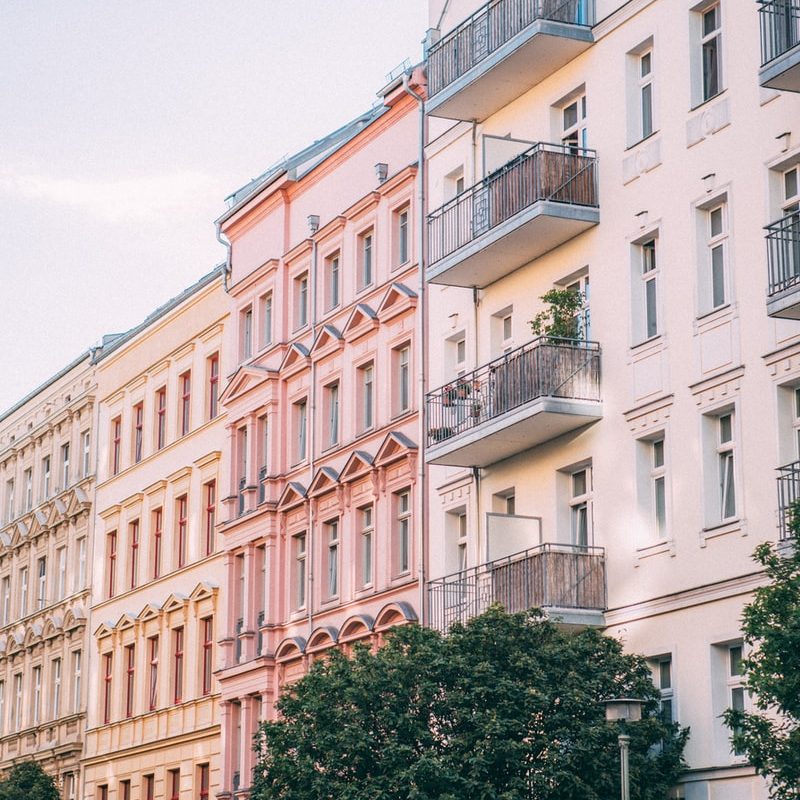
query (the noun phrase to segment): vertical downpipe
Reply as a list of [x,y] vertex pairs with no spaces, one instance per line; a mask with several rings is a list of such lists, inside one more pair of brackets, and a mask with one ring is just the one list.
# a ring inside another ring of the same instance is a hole
[[[313,632],[314,576],[314,522],[313,501],[308,497],[308,524],[306,548],[307,576],[307,598],[308,638]],[[317,317],[317,244],[315,235],[319,227],[319,215],[309,215],[308,220],[312,251],[310,272],[311,294],[311,342],[312,348],[316,337]],[[311,360],[310,389],[310,407],[307,422],[307,431],[309,451],[309,487],[314,476],[316,437],[316,365],[313,356]]]

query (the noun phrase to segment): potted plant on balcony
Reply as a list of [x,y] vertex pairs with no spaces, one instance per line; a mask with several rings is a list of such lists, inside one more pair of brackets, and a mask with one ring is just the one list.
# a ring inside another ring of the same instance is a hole
[[430,428],[429,433],[430,439],[434,442],[440,442],[452,436],[453,432],[452,428],[445,426]]
[[583,292],[570,289],[551,289],[539,298],[548,305],[529,322],[532,331],[535,336],[544,337],[555,340],[560,339],[579,339],[581,335],[579,314],[585,303],[585,297]]

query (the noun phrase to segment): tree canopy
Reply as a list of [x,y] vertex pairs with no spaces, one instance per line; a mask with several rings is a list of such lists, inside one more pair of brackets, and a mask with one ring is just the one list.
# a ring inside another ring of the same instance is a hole
[[743,636],[749,652],[743,663],[745,685],[750,693],[754,709],[750,711],[728,710],[725,715],[726,721],[732,729],[734,746],[746,754],[758,773],[768,779],[772,797],[778,800],[796,800],[800,795],[800,551],[798,535],[800,531],[800,516],[795,509],[790,525],[795,536],[792,552],[781,551],[773,544],[765,543],[756,548],[754,559],[764,567],[769,583],[755,591],[754,598],[743,612]]
[[495,607],[463,626],[455,625],[447,636],[419,626],[402,627],[390,633],[384,646],[374,652],[361,646],[349,657],[335,650],[312,666],[308,674],[286,690],[278,704],[280,720],[263,724],[257,737],[258,765],[253,775],[252,800],[323,800],[456,800],[517,800],[524,798],[571,800],[605,800],[619,795],[618,727],[605,721],[604,699],[635,696],[645,700],[644,721],[628,726],[632,795],[643,800],[661,800],[683,769],[682,752],[689,732],[662,721],[649,667],[641,657],[623,654],[620,643],[591,629],[568,635],[537,612],[510,615]]
[[25,761],[11,767],[5,775],[0,780],[0,800],[60,800],[60,795],[53,779],[39,764],[33,761]]

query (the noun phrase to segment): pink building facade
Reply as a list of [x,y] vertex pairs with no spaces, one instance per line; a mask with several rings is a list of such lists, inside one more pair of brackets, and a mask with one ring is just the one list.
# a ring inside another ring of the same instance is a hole
[[416,218],[418,105],[398,81],[383,92],[385,103],[252,182],[229,199],[230,206],[217,225],[230,244],[229,292],[232,306],[225,351],[226,364],[238,364],[221,397],[227,416],[227,484],[220,538],[225,554],[227,597],[221,628],[222,765],[220,798],[247,792],[253,765],[252,736],[261,720],[271,718],[282,686],[300,677],[313,659],[333,646],[346,648],[358,641],[375,645],[389,627],[419,619],[417,503],[418,373]]

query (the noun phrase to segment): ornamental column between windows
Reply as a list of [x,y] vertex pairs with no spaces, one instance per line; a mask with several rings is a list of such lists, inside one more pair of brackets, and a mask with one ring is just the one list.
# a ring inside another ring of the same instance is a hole
[[255,698],[251,696],[247,696],[241,699],[241,733],[242,741],[240,745],[241,759],[241,788],[249,787],[252,780],[252,772],[254,765],[254,752],[251,742],[257,720],[257,704]]
[[236,615],[235,589],[236,585],[235,565],[236,561],[234,553],[227,550],[224,554],[224,564],[226,579],[225,606],[224,615],[221,615],[223,626],[221,630],[221,636],[218,640],[221,651],[223,668],[231,668],[235,663]]

